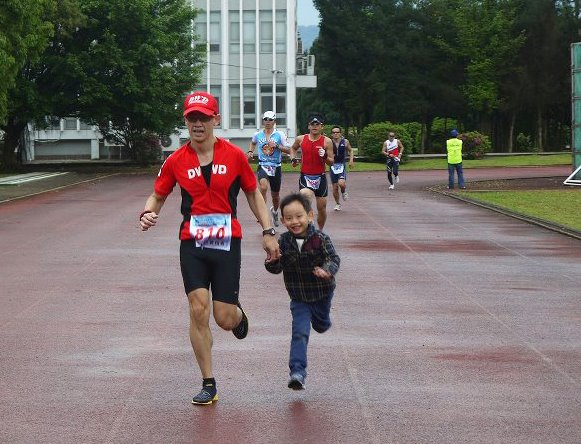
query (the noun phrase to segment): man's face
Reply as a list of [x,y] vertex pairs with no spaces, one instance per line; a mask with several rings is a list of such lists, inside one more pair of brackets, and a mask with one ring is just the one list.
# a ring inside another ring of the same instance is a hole
[[275,119],[269,118],[263,118],[263,124],[265,129],[269,130],[273,128],[275,123]]
[[333,140],[337,141],[341,139],[341,130],[338,128],[333,128],[331,132],[332,138]]
[[319,135],[322,133],[322,129],[323,125],[322,123],[316,120],[312,120],[314,121],[309,122],[308,126],[310,134],[315,135]]
[[186,116],[185,120],[191,140],[200,143],[208,139],[213,136],[213,130],[215,125],[219,124],[220,119],[220,115],[211,116],[198,112],[192,112]]

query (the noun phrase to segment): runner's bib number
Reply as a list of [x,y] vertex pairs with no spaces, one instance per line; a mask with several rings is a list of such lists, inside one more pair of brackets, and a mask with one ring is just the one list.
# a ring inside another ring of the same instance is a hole
[[343,173],[344,169],[344,164],[342,163],[338,163],[340,164],[333,164],[331,167],[332,172],[335,174],[339,174]]
[[321,183],[322,176],[318,175],[304,175],[307,187],[312,189],[314,190],[318,190]]
[[261,167],[267,175],[272,177],[276,175],[276,171],[277,167],[271,166],[261,165]]
[[204,248],[208,248],[229,251],[232,237],[231,214],[206,214],[204,215],[192,215],[190,221],[190,233],[192,237],[196,242],[196,246]]

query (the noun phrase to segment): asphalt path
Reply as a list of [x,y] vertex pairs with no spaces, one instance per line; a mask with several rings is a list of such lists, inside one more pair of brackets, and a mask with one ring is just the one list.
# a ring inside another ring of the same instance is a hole
[[[174,192],[165,205],[157,227],[143,234],[136,221],[155,178],[148,175],[116,175],[75,184],[60,182],[54,190],[27,197],[24,188],[0,202],[0,328],[0,442],[5,443],[229,443],[580,443],[581,435],[581,241],[426,190],[429,185],[446,183],[446,171],[404,172],[396,191],[388,191],[385,173],[351,173],[348,179],[350,198],[337,213],[329,201],[327,231],[342,258],[332,313],[333,327],[323,335],[313,333],[309,346],[309,372],[306,391],[296,392],[287,389],[290,315],[282,278],[264,271],[260,229],[241,194],[238,213],[244,228],[241,299],[250,319],[250,335],[242,342],[213,325],[215,369],[220,400],[210,407],[191,406],[190,400],[201,384],[189,342],[187,304],[181,285],[178,258],[179,190]],[[467,170],[467,180],[568,175],[569,168]],[[282,194],[297,189],[298,175],[285,174]]]

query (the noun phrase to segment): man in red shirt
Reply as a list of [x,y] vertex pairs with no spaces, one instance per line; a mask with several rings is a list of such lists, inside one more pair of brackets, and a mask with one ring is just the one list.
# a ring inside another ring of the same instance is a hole
[[237,217],[237,197],[241,188],[245,194],[250,208],[263,228],[263,245],[268,260],[277,259],[281,255],[265,202],[257,186],[256,178],[243,151],[226,140],[217,138],[213,133],[214,127],[220,123],[218,104],[213,96],[205,92],[194,92],[185,98],[183,116],[191,139],[167,158],[160,170],[154,185],[154,190],[145,203],[145,208],[139,217],[141,229],[145,231],[156,225],[161,208],[176,184],[180,185],[182,198],[181,211],[183,218],[179,229],[180,247],[180,261],[184,287],[189,302],[190,324],[190,339],[203,380],[202,390],[192,399],[192,403],[200,405],[210,404],[218,399],[216,384],[213,373],[211,352],[213,340],[209,325],[210,312],[213,312],[216,323],[225,330],[232,330],[237,339],[243,339],[248,333],[248,320],[240,305],[238,296],[240,278],[242,229]]
[[310,200],[316,199],[317,215],[317,221],[319,229],[322,230],[325,224],[327,216],[326,211],[328,188],[326,173],[326,165],[333,165],[334,156],[332,139],[323,135],[323,128],[324,120],[321,114],[312,114],[308,120],[308,124],[309,134],[298,135],[290,149],[290,155],[293,166],[297,165],[296,155],[299,148],[302,152],[301,161],[301,172],[299,180],[299,189],[301,193],[306,195]]

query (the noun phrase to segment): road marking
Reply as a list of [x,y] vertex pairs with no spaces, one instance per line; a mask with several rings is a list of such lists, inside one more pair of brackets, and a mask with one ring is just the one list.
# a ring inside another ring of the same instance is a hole
[[37,172],[35,173],[28,173],[17,175],[8,176],[0,179],[0,186],[7,185],[17,185],[29,182],[58,176],[68,174],[67,172],[56,172],[52,173],[44,172]]

